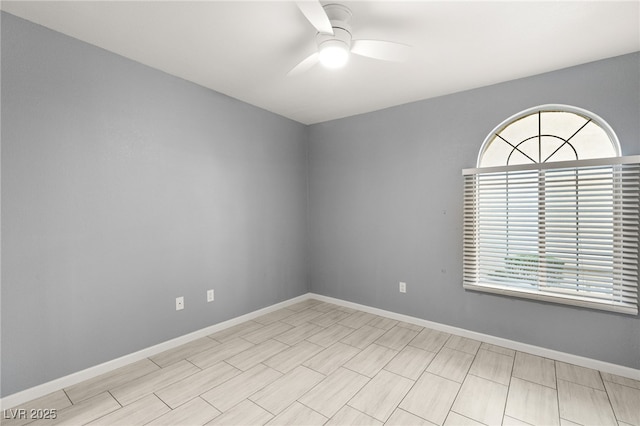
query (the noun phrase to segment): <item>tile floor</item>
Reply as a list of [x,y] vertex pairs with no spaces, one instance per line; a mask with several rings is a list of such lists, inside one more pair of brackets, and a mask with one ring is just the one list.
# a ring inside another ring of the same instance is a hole
[[[57,419],[30,424],[113,425],[383,425],[633,425],[640,426],[640,382],[625,378],[512,350],[323,302],[310,299],[219,332],[30,402],[18,408],[57,409]],[[13,426],[29,422],[3,419],[2,425]]]

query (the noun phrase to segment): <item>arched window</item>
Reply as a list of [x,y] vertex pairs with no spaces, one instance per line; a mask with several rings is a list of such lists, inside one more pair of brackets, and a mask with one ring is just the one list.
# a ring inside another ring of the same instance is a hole
[[596,115],[585,110],[563,105],[548,105],[527,110],[507,119],[491,132],[483,144],[478,157],[478,167],[484,167],[542,163],[615,157],[621,155],[619,142],[614,132],[606,122]]
[[640,156],[620,157],[620,146],[616,135],[606,122],[594,114],[578,108],[560,105],[547,105],[526,110],[509,118],[496,127],[486,138],[480,149],[476,169],[465,169],[464,288],[499,293],[627,313],[637,314],[638,272],[638,240],[640,193]]

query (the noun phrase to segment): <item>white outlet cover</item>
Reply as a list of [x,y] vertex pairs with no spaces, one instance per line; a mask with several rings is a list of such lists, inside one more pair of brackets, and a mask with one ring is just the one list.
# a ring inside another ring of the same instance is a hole
[[215,300],[214,295],[214,290],[212,289],[207,291],[207,302],[211,302]]
[[176,300],[176,310],[180,310],[184,309],[184,297],[177,297]]
[[399,292],[404,293],[406,293],[406,283],[404,282],[400,282],[399,285]]

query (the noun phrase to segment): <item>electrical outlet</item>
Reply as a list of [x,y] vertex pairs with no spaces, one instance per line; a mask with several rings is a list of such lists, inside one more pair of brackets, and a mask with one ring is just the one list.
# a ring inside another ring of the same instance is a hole
[[406,283],[404,282],[400,282],[399,285],[399,292],[402,293],[406,293]]
[[177,297],[176,300],[176,310],[180,310],[184,309],[184,297]]
[[207,302],[211,302],[214,301],[214,290],[212,289],[207,291]]

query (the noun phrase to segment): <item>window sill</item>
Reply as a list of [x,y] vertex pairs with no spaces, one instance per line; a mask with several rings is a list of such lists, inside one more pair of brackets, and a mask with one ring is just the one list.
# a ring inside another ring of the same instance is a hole
[[517,289],[488,284],[483,284],[463,283],[463,287],[467,290],[503,295],[520,298],[536,300],[554,303],[600,310],[633,315],[637,315],[639,310],[634,306],[630,306],[624,303],[614,302],[608,301],[598,302],[591,300],[585,300],[578,296],[567,294],[560,295],[538,291],[528,291],[525,289]]

